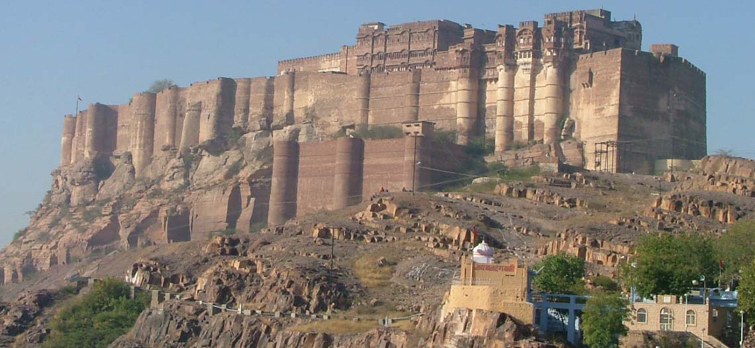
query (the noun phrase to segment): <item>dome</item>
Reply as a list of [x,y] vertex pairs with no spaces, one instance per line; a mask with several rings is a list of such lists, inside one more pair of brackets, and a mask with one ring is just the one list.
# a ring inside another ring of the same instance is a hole
[[476,246],[473,250],[473,255],[478,256],[483,256],[490,257],[494,256],[494,252],[493,248],[488,245],[485,241],[482,241],[481,243]]

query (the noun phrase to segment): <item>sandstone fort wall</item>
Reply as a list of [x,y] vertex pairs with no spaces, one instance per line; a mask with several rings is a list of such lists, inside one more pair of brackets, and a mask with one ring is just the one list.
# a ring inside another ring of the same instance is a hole
[[568,114],[575,120],[574,138],[583,142],[585,150],[585,167],[589,169],[595,169],[595,158],[594,153],[595,143],[618,140],[618,125],[621,66],[621,49],[616,49],[583,55],[574,63],[573,71],[569,79],[569,89],[564,91],[570,97],[566,98]]
[[[424,137],[417,137],[416,146],[413,136],[400,139],[372,140],[344,137],[322,142],[297,143],[292,141],[279,141],[274,144],[273,176],[268,217],[270,223],[275,224],[284,222],[290,218],[318,210],[340,208],[357,203],[383,189],[391,191],[410,190],[413,182],[416,191],[428,189],[458,176],[437,171],[462,171],[466,162],[466,153],[459,145],[436,143]],[[415,160],[421,164],[413,166]]]
[[622,50],[621,102],[620,110],[619,139],[630,144],[632,151],[628,152],[626,166],[638,172],[647,172],[652,169],[651,164],[655,159],[670,158],[699,159],[707,154],[706,129],[706,78],[705,74],[682,58],[667,56],[658,57],[646,52]]
[[[93,156],[131,153],[138,178],[157,155],[176,150],[182,154],[197,146],[224,142],[236,132],[270,131],[276,142],[270,186],[246,184],[223,192],[207,191],[193,211],[164,213],[164,226],[179,226],[187,218],[194,230],[210,231],[236,227],[248,228],[251,220],[269,218],[276,223],[306,212],[353,204],[381,189],[429,188],[447,178],[437,170],[456,171],[464,166],[464,150],[455,144],[434,143],[425,138],[412,139],[323,141],[346,129],[367,125],[399,126],[406,121],[433,121],[436,129],[454,131],[461,146],[480,136],[495,140],[496,159],[508,158],[514,145],[541,143],[548,148],[563,143],[583,151],[586,169],[651,173],[655,160],[664,158],[699,159],[706,154],[706,75],[678,55],[678,47],[668,44],[652,46],[651,52],[640,52],[642,31],[637,21],[612,21],[608,11],[594,10],[548,14],[542,27],[532,20],[487,31],[447,21],[426,21],[387,26],[381,23],[366,23],[358,29],[355,45],[343,45],[338,53],[280,61],[276,77],[222,78],[194,83],[187,87],[172,87],[158,93],[139,93],[124,105],[90,104],[87,110],[65,117],[61,145],[62,167]],[[609,141],[616,147],[612,156],[595,152]],[[185,239],[185,230],[177,230],[169,240]],[[207,217],[200,210],[223,206]]]

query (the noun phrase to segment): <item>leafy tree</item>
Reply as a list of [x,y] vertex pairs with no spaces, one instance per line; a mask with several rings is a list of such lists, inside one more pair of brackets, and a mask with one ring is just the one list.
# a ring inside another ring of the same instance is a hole
[[724,278],[730,279],[741,270],[749,265],[753,259],[753,250],[755,250],[755,221],[749,220],[742,220],[728,227],[726,234],[716,241],[715,246],[717,252],[723,262],[724,268]]
[[593,279],[593,283],[595,286],[607,291],[614,291],[618,290],[618,284],[609,277],[600,275],[602,276],[598,276]]
[[64,348],[105,347],[132,327],[138,316],[147,307],[148,299],[146,293],[140,293],[136,300],[129,299],[129,287],[125,282],[114,279],[106,279],[93,285],[91,291],[80,297],[74,298],[62,306],[54,316],[50,322],[51,332],[43,344],[44,348]]
[[569,294],[582,292],[584,285],[581,279],[584,275],[584,261],[578,257],[562,253],[545,257],[538,267],[542,268],[532,282],[538,290],[551,293],[556,293]]
[[583,310],[582,319],[583,340],[589,347],[600,348],[618,347],[620,336],[626,335],[628,330],[624,323],[629,314],[628,303],[616,293],[606,293],[602,292],[596,294],[588,300]]
[[755,326],[755,259],[750,264],[744,267],[741,277],[741,281],[738,288],[738,305],[740,310],[746,312],[745,316],[750,324]]
[[158,93],[168,88],[176,86],[174,82],[170,79],[161,79],[153,82],[151,86],[145,92]]
[[712,243],[708,238],[695,235],[674,235],[664,234],[643,237],[636,246],[636,255],[632,260],[632,266],[626,268],[629,284],[636,287],[638,295],[645,297],[664,294],[682,296],[690,289],[693,281],[703,276],[708,280],[708,284],[715,284],[714,280],[718,274],[718,264]]

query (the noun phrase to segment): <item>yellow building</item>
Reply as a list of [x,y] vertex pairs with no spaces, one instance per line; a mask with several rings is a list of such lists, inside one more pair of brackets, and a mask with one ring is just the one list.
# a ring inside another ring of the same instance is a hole
[[632,313],[630,320],[625,323],[630,331],[661,331],[688,332],[707,341],[715,341],[721,337],[725,328],[736,324],[731,321],[736,321],[736,298],[728,299],[721,295],[713,295],[704,299],[700,296],[688,296],[682,297],[670,295],[658,295],[655,299],[632,303],[631,309]]
[[[492,263],[492,250],[484,242],[476,247],[472,257],[463,257],[461,263],[461,275],[454,282],[444,309],[444,315],[450,313],[455,308],[481,309],[506,313],[523,323],[532,324],[534,315],[534,307],[532,303],[527,302],[527,290],[529,286],[528,270],[526,265],[520,263],[518,259],[510,259],[502,263]],[[476,262],[478,261],[490,261],[490,263]]]

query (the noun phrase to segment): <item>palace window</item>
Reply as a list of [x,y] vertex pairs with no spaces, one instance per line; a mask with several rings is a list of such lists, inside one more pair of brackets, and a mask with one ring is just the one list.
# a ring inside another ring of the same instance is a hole
[[673,329],[673,315],[671,311],[667,308],[662,308],[660,312],[660,327],[661,331],[672,331]]
[[692,310],[688,310],[686,313],[686,324],[689,325],[696,325],[696,313]]
[[643,308],[641,308],[637,310],[637,322],[640,323],[647,323],[647,311]]

